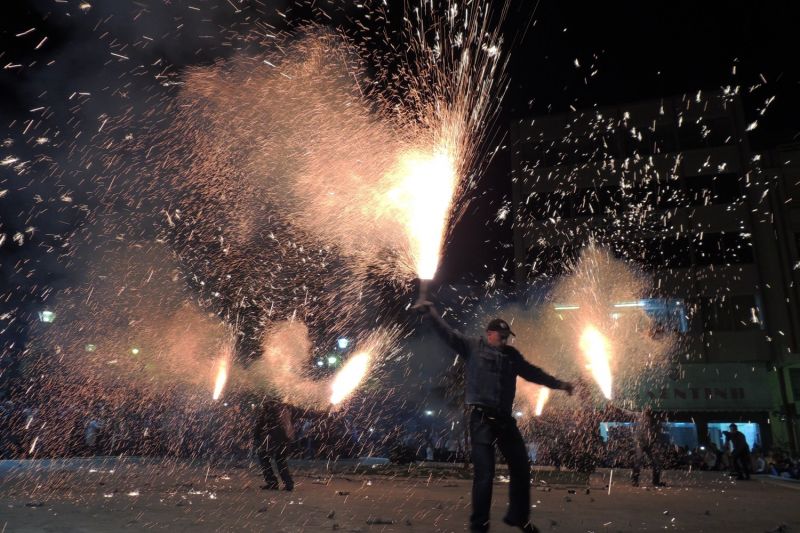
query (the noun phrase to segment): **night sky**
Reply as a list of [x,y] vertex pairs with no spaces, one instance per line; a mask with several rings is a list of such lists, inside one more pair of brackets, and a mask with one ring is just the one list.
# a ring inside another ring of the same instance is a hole
[[[497,140],[507,135],[507,125],[515,119],[595,106],[629,102],[732,85],[742,86],[747,117],[754,117],[766,98],[773,95],[777,98],[750,137],[753,149],[765,149],[800,139],[800,108],[795,97],[799,84],[795,23],[798,16],[791,2],[580,2],[530,1],[513,1],[504,29],[505,49],[512,54],[508,70],[509,89],[495,124]],[[87,28],[66,16],[66,6],[46,0],[17,1],[4,5],[0,34],[0,63],[23,66],[0,70],[0,117],[5,125],[27,117],[49,85],[52,93],[76,80],[88,79],[106,66],[90,60],[84,63],[73,58],[56,73],[44,66],[48,60],[74,51],[77,44],[91,46],[94,35],[86,35]],[[493,274],[509,280],[513,271],[510,222],[496,222],[497,211],[510,202],[509,153],[513,148],[500,141],[501,149],[483,176],[469,210],[454,229],[439,276],[441,282],[484,282]],[[152,45],[171,61],[178,72],[183,67],[207,62],[227,53],[212,40],[199,43],[187,36],[172,36]],[[302,20],[326,21],[312,7],[266,2],[259,10],[270,23],[283,30]],[[192,14],[182,3],[143,2],[164,12],[185,14],[190,23]],[[347,11],[328,10],[334,15],[329,23],[347,27],[353,20]],[[236,20],[229,12],[213,21],[218,27]],[[16,36],[35,26],[36,33]],[[37,49],[42,34],[48,37]],[[276,7],[286,16],[275,16]],[[402,3],[394,2],[395,13]]]

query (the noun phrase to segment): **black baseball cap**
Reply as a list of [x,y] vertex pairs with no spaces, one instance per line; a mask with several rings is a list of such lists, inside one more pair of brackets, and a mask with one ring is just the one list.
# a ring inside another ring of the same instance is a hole
[[499,318],[495,318],[490,321],[487,326],[486,331],[497,331],[506,336],[510,335],[515,336],[508,323],[504,320]]

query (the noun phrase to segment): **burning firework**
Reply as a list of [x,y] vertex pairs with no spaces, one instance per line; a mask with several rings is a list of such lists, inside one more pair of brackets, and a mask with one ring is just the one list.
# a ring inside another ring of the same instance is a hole
[[550,389],[546,387],[540,387],[539,390],[537,400],[535,406],[534,412],[534,416],[541,416],[545,405],[550,397]]
[[450,210],[458,182],[455,163],[453,155],[443,148],[429,156],[418,152],[408,153],[402,158],[399,171],[402,177],[399,186],[389,191],[388,198],[399,209],[403,216],[403,224],[406,229],[410,247],[409,252],[418,277],[423,280],[431,280],[436,272]]
[[224,357],[219,360],[212,397],[212,399],[216,401],[220,398],[228,377],[228,359]]
[[584,329],[579,342],[580,347],[584,354],[586,361],[586,365],[602,392],[607,399],[612,399],[612,377],[610,365],[610,349],[608,339],[596,328],[590,324]]
[[351,357],[340,371],[336,375],[331,384],[331,390],[330,403],[333,405],[338,405],[352,393],[358,386],[364,378],[368,371],[370,366],[371,357],[369,353],[362,352]]

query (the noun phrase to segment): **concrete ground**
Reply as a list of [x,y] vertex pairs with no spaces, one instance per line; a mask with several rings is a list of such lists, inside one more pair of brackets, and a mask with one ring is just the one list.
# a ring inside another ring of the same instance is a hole
[[[448,532],[465,530],[469,511],[469,473],[447,468],[411,472],[400,467],[390,471],[378,466],[362,474],[344,464],[333,470],[326,463],[295,465],[297,485],[294,493],[259,490],[260,478],[255,468],[193,466],[186,463],[136,460],[75,460],[67,461],[0,461],[0,533],[20,532],[211,531],[312,532],[322,531],[367,532]],[[543,532],[700,531],[785,532],[800,531],[800,485],[762,477],[749,482],[734,482],[719,473],[666,472],[667,489],[631,488],[624,471],[615,470],[609,495],[607,471],[594,474],[586,485],[543,470],[536,473],[531,501],[534,521]],[[506,504],[507,484],[501,475],[495,485],[492,531],[514,531],[500,522]]]

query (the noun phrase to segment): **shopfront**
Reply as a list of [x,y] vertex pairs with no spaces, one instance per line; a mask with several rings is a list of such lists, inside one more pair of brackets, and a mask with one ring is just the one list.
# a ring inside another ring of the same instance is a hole
[[739,430],[744,433],[750,445],[769,446],[775,441],[782,441],[784,428],[776,415],[780,409],[780,401],[777,374],[761,365],[733,364],[695,364],[682,366],[678,373],[660,382],[654,380],[642,382],[637,400],[639,409],[649,404],[655,409],[667,413],[669,421],[667,428],[674,443],[691,448],[711,442],[721,446],[725,442],[724,431],[728,431],[730,423],[736,423]]

